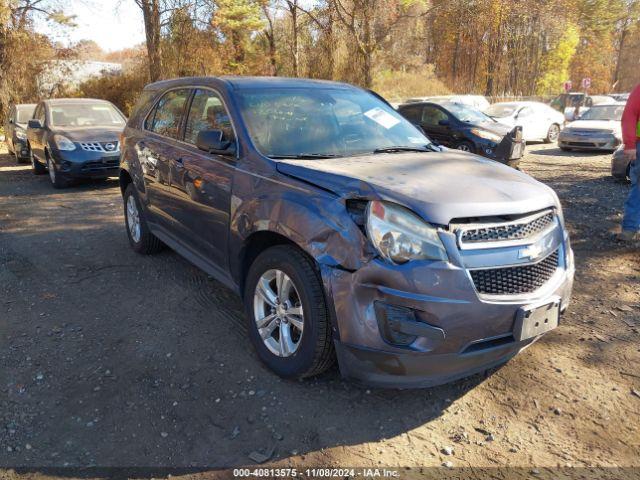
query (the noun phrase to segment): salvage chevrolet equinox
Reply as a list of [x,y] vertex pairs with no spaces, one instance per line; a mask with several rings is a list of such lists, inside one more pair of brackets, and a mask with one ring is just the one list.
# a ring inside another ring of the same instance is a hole
[[131,246],[137,253],[150,254],[167,245],[242,296],[246,310],[248,333],[260,359],[279,376],[298,378],[320,374],[337,359],[342,375],[373,385],[400,387],[435,385],[501,365],[555,326],[569,302],[574,274],[573,257],[559,201],[553,190],[521,172],[472,154],[438,147],[379,97],[348,84],[298,79],[227,77],[219,78],[182,78],[147,85],[123,133],[120,178],[126,229]]

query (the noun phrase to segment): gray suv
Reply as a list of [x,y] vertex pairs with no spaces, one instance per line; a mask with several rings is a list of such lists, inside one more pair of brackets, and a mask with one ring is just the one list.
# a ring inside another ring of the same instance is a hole
[[278,375],[289,378],[308,377],[326,371],[336,357],[343,376],[375,385],[401,387],[436,385],[502,364],[555,327],[569,302],[574,274],[573,258],[559,200],[553,190],[521,172],[475,155],[437,147],[419,130],[378,97],[355,86],[330,82],[280,78],[206,77],[164,81],[147,85],[123,133],[120,180],[128,239],[134,251],[148,255],[167,245],[242,296],[246,310],[248,333],[260,359]]

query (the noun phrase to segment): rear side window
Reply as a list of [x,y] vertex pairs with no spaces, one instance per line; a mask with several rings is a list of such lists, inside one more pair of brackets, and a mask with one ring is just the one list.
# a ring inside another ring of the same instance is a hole
[[224,139],[228,141],[234,141],[235,139],[229,115],[224,106],[218,94],[210,90],[202,89],[197,89],[191,105],[185,128],[185,141],[192,144],[196,144],[197,136],[200,131],[207,130],[222,130]]
[[167,92],[158,102],[148,117],[145,123],[145,129],[149,130],[164,136],[178,139],[185,105],[189,97],[191,89],[180,89]]
[[413,123],[418,123],[421,121],[422,113],[422,105],[411,105],[409,106],[402,107],[399,111],[403,116]]

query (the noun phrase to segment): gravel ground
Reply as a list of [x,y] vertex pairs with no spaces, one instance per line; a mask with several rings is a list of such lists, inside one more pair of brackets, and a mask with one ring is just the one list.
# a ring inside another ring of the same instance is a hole
[[[278,379],[259,363],[246,337],[240,302],[233,294],[170,250],[149,258],[134,254],[127,244],[117,181],[90,183],[59,191],[52,190],[47,176],[34,177],[27,166],[16,166],[7,154],[0,157],[0,466],[35,476],[53,467],[126,467],[210,469],[250,465],[266,459],[271,465],[362,466],[429,466],[480,467],[515,466],[538,469],[571,466],[640,467],[640,250],[613,241],[628,186],[609,177],[609,155],[563,153],[553,146],[530,145],[522,169],[555,188],[562,200],[576,255],[577,270],[574,300],[561,326],[497,371],[428,390],[369,390],[341,380],[336,370],[310,381],[295,382]],[[6,478],[21,475],[12,470],[3,471]]]

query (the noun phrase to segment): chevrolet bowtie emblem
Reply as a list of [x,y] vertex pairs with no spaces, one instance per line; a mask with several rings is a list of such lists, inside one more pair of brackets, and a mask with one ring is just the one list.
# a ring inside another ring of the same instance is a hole
[[528,258],[533,260],[539,257],[542,253],[542,247],[536,244],[534,244],[520,250],[518,254],[518,258]]

